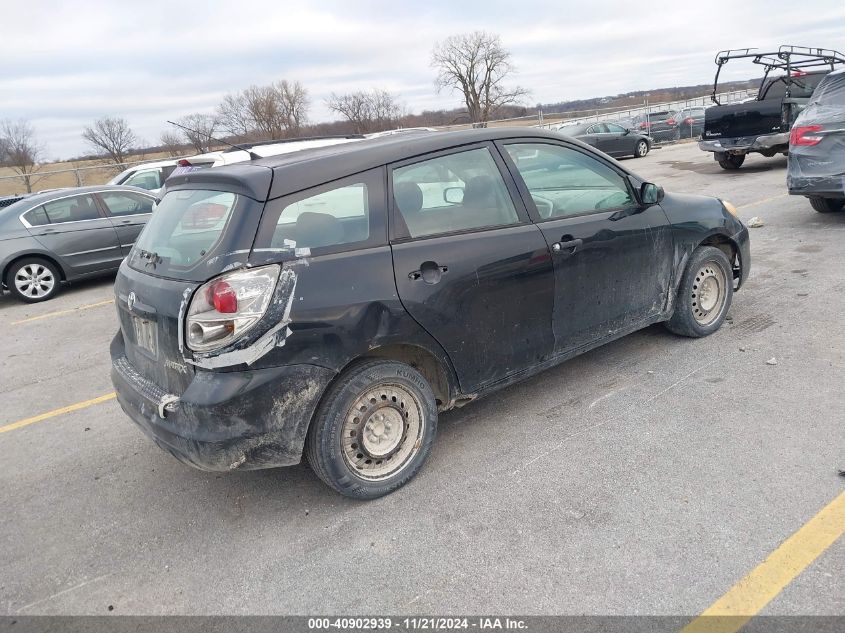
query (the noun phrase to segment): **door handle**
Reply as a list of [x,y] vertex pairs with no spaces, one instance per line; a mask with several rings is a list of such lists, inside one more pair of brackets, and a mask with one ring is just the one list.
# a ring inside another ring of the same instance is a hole
[[131,224],[132,222],[132,220],[128,219],[123,219],[122,221],[121,219],[121,224],[126,225]]
[[[577,238],[579,239],[570,239],[565,241],[557,242],[552,245],[552,250],[556,253],[574,254],[578,248],[583,244],[583,239]],[[571,236],[563,236],[565,238]]]
[[432,285],[439,282],[443,274],[448,273],[448,267],[439,265],[435,262],[427,261],[422,263],[419,270],[413,271],[408,274],[409,279],[413,281],[421,279],[426,283]]

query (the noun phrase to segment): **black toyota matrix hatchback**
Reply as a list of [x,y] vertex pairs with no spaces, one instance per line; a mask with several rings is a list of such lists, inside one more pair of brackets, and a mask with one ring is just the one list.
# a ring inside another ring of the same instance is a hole
[[154,442],[188,464],[207,470],[255,469],[297,464],[305,455],[316,474],[339,493],[371,499],[398,488],[417,474],[434,442],[438,412],[459,406],[652,323],[664,321],[673,332],[698,338],[718,330],[750,268],[748,233],[729,203],[714,198],[666,193],[583,143],[552,133],[522,129],[479,129],[358,141],[171,177],[153,216],[120,269],[115,288],[121,327],[111,346],[113,380],[122,408]]

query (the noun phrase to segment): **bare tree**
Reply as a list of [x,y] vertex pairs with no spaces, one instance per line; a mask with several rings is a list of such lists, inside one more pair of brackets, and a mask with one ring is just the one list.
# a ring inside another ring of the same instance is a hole
[[37,140],[34,128],[28,121],[21,119],[15,122],[6,118],[0,126],[0,163],[9,167],[20,176],[28,193],[32,193],[32,187],[41,179],[35,177],[40,167],[39,163],[43,151]]
[[307,115],[310,103],[306,89],[297,81],[281,80],[272,84],[261,86],[251,86],[240,93],[233,95],[227,95],[217,109],[218,120],[222,128],[232,135],[240,139],[246,139],[259,137],[263,139],[275,139],[296,135],[307,122]]
[[508,75],[513,71],[510,53],[503,48],[498,35],[480,31],[465,34],[453,35],[436,44],[432,52],[431,65],[438,73],[435,83],[438,90],[447,89],[460,91],[463,95],[469,117],[474,124],[485,126],[494,112],[503,106],[517,103],[530,93],[521,87],[506,88],[503,84]]
[[138,139],[125,119],[118,117],[104,117],[95,121],[91,126],[85,127],[82,136],[94,150],[105,155],[116,164],[123,164],[133,147],[137,145]]
[[170,131],[161,132],[160,139],[161,147],[172,157],[180,156],[183,152],[184,143],[181,135]]
[[218,123],[215,117],[206,114],[194,113],[182,117],[178,122],[186,128],[182,132],[189,145],[198,153],[205,153],[211,150],[212,141],[211,138],[214,134]]
[[252,124],[250,115],[243,92],[236,94],[227,94],[217,108],[217,118],[222,129],[230,135],[235,137],[235,140],[241,141],[249,139],[252,131]]
[[385,90],[374,89],[370,91],[358,91],[339,95],[332,93],[326,102],[328,108],[343,116],[353,124],[356,133],[366,133],[385,130],[396,127],[400,124],[404,111],[403,107],[392,94]]

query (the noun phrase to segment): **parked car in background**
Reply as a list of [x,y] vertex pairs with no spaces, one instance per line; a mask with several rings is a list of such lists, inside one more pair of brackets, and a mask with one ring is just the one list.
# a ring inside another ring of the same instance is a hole
[[25,302],[45,301],[54,297],[63,282],[115,271],[129,251],[150,216],[155,199],[148,191],[133,187],[104,185],[97,187],[69,188],[33,194],[0,209],[0,279],[13,296]]
[[[717,69],[711,98],[716,105],[706,108],[704,127],[698,148],[711,153],[722,169],[735,170],[741,167],[748,153],[758,153],[768,157],[788,153],[790,129],[801,111],[809,101],[815,89],[829,72],[845,62],[845,55],[833,50],[785,45],[779,47],[777,51],[763,52],[753,49],[726,50],[718,53],[716,59]],[[756,98],[739,103],[721,104],[717,95],[719,75],[723,66],[733,59],[746,59],[765,69]]]
[[108,181],[108,185],[121,185],[132,186],[147,190],[153,193],[157,193],[163,185],[165,180],[176,168],[178,163],[177,159],[165,160],[141,164],[130,167]]
[[817,87],[806,107],[797,118],[791,130],[788,160],[787,182],[789,194],[807,196],[814,210],[823,213],[845,210],[845,69],[829,73]]
[[685,138],[696,138],[700,136],[703,130],[706,110],[705,106],[697,106],[685,108],[679,111],[667,120],[667,124],[672,128],[673,137],[676,141]]
[[316,475],[341,494],[365,500],[385,495],[408,482],[420,470],[434,443],[439,412],[463,405],[635,330],[663,321],[674,333],[699,338],[719,330],[750,267],[748,232],[730,204],[713,197],[669,194],[588,145],[550,131],[521,128],[491,128],[429,134],[402,134],[313,149],[169,178],[156,212],[121,267],[114,286],[119,329],[111,345],[112,379],[120,406],[150,439],[185,463],[214,472],[296,465],[304,455]]
[[178,160],[178,164],[174,173],[178,175],[202,169],[239,163],[252,160],[253,156],[266,157],[296,152],[301,150],[335,145],[365,139],[363,134],[297,138],[285,140],[278,140],[249,144],[243,144],[223,150],[188,157]]
[[610,122],[592,122],[559,127],[558,131],[563,134],[579,140],[600,150],[611,156],[618,157],[628,156],[643,157],[649,152],[653,140],[648,135],[632,131],[618,124]]
[[643,134],[648,134],[655,142],[663,142],[673,140],[675,133],[673,127],[668,122],[676,113],[671,110],[660,110],[638,115],[631,120],[635,130]]
[[0,196],[0,208],[5,207],[17,202],[25,197],[30,194],[18,194],[16,195]]

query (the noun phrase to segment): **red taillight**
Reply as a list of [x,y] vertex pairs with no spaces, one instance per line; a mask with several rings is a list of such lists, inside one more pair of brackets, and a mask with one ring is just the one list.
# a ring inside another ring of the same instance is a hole
[[666,122],[669,125],[675,125],[676,123],[675,119],[673,118],[669,118],[671,119],[667,119]]
[[639,126],[640,129],[645,129],[650,126],[650,122],[644,121],[646,122],[641,122]]
[[683,124],[690,125],[692,125],[694,121],[695,120],[691,117],[688,117],[683,120]]
[[792,129],[790,135],[790,144],[798,146],[812,146],[818,144],[824,138],[820,135],[814,135],[813,132],[818,132],[822,130],[822,126],[818,125],[811,125],[807,126],[797,126]]
[[189,160],[184,159],[180,159],[177,163],[178,166],[183,167],[189,167],[193,165],[188,161]]
[[230,314],[238,311],[238,305],[237,294],[230,284],[225,281],[218,281],[208,288],[208,300],[214,307],[217,312]]

